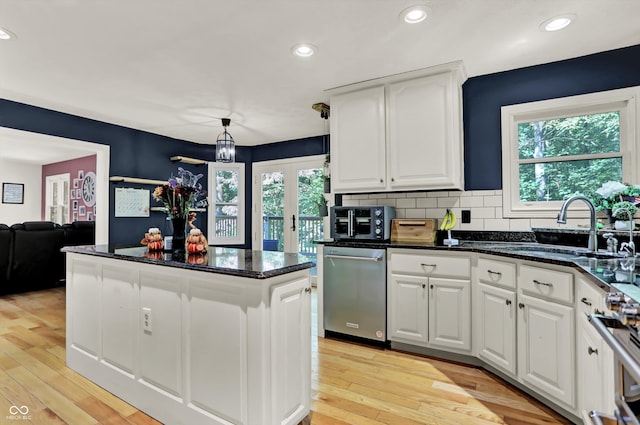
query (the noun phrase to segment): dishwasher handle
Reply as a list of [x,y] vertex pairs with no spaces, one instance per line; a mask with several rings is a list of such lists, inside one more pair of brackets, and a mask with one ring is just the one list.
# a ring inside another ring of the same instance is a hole
[[325,254],[325,258],[337,259],[350,260],[362,261],[373,262],[378,262],[382,260],[382,256],[372,257],[349,256],[347,255]]

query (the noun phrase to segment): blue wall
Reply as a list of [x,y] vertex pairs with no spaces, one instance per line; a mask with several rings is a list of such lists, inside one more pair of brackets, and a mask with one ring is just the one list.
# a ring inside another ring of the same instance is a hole
[[640,45],[629,47],[568,60],[471,78],[463,86],[463,101],[465,152],[465,190],[495,190],[502,189],[500,111],[502,106],[640,85]]
[[[465,143],[465,186],[467,190],[490,190],[501,189],[501,155],[500,106],[640,85],[640,45],[630,47],[563,61],[471,78],[463,85],[463,100]],[[215,155],[213,147],[180,140],[6,100],[0,100],[0,126],[103,144],[111,146],[110,174],[155,179],[163,179],[175,174],[178,165],[168,160],[171,156],[180,155],[213,160]],[[329,153],[328,136],[319,136],[310,138],[251,147],[237,147],[237,161],[246,163],[247,218],[251,210],[251,162]],[[146,229],[151,226],[164,227],[164,214],[152,212],[150,218],[114,218],[113,201],[110,204],[109,234],[110,242],[116,245],[138,243]],[[203,183],[207,181],[207,166],[184,165],[192,172],[204,174]],[[206,231],[206,214],[199,214],[197,225]],[[247,242],[246,246],[250,246],[251,220],[247,220],[246,232]],[[113,200],[116,184],[110,183],[110,199]],[[152,190],[154,186],[138,186],[127,183],[126,187],[141,187]]]

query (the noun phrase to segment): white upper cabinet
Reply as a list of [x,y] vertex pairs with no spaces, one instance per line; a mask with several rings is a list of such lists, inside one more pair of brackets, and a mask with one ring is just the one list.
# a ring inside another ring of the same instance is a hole
[[465,78],[461,61],[436,67],[360,83],[334,90],[331,99],[331,145],[332,185],[335,192],[342,193],[377,191],[445,189],[463,189],[463,143],[462,130],[461,85]]
[[[386,185],[385,163],[386,159],[385,144],[385,123],[384,90],[383,85],[331,97],[331,112],[333,116],[330,123],[330,130],[332,137],[331,173],[332,183],[333,192],[350,191],[383,190]],[[333,140],[340,140],[339,144]]]

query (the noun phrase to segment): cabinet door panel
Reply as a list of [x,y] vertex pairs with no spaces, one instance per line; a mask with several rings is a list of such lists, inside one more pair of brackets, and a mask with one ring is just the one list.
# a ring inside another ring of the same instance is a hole
[[377,190],[384,189],[386,185],[386,151],[384,97],[384,86],[379,86],[363,90],[337,95],[331,98],[332,118],[330,124],[331,128],[332,146],[331,166],[332,188],[334,192]]
[[478,299],[480,312],[477,336],[478,348],[478,356],[494,366],[510,374],[515,375],[516,371],[516,305],[514,292],[481,284],[477,284],[480,295]]
[[519,294],[518,337],[518,345],[519,373],[522,380],[528,385],[571,407],[575,407],[575,346],[574,339],[575,333],[574,308],[568,307]]
[[388,331],[389,339],[396,341],[408,341],[420,343],[423,345],[427,343],[427,320],[428,298],[426,286],[427,282],[427,278],[422,278],[410,276],[396,275],[391,275],[389,286]]
[[449,279],[429,278],[429,345],[433,347],[452,348],[463,350],[471,350],[471,319],[470,296],[470,281]]
[[273,384],[271,390],[275,397],[272,423],[298,423],[302,418],[304,412],[308,411],[311,399],[310,392],[310,363],[311,359],[310,348],[311,319],[309,283],[307,279],[302,279],[297,282],[275,288],[272,293],[271,307],[273,343],[271,351]]
[[460,139],[453,115],[456,110],[453,77],[450,72],[391,84],[388,90],[388,117],[390,169],[391,188],[449,188],[461,186]]

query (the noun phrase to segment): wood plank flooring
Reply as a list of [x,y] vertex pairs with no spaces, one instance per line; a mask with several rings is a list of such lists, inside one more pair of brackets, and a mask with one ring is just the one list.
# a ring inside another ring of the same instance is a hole
[[[570,424],[547,408],[483,370],[393,351],[367,347],[329,339],[316,338],[314,325],[312,369],[312,412],[304,422],[319,425],[376,425],[380,424],[397,425],[430,424],[434,425],[487,424]],[[59,424],[86,425],[97,424],[152,425],[160,423],[65,367],[65,288],[56,288],[50,290],[0,297],[0,424],[18,424],[55,425]],[[27,406],[30,412],[24,417],[11,406]]]

